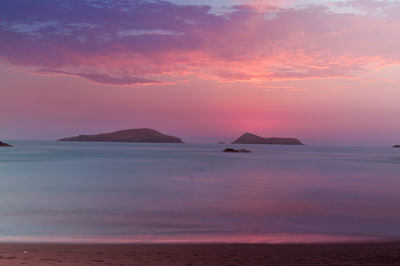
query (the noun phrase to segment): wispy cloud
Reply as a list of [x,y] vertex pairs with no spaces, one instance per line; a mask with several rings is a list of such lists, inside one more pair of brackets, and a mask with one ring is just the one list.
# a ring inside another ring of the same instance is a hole
[[117,85],[146,84],[158,84],[163,82],[152,80],[146,79],[129,75],[125,75],[113,76],[103,73],[99,73],[91,72],[87,73],[81,72],[75,72],[77,73],[72,72],[50,69],[40,69],[39,72],[46,74],[57,74],[75,76],[81,77],[95,82],[107,84],[112,85]]
[[398,33],[400,20],[397,15],[400,11],[400,3],[389,1],[350,1],[339,3],[338,7],[349,7],[361,13],[337,13],[325,6],[313,5],[297,8],[279,8],[256,4],[235,6],[221,14],[211,13],[211,6],[179,5],[164,1],[124,0],[107,1],[103,0],[69,1],[37,0],[3,0],[0,4],[0,60],[4,63],[37,68],[37,72],[78,76],[96,82],[115,85],[144,84],[160,83],[165,76],[177,79],[186,79],[188,75],[195,75],[201,78],[225,81],[257,81],[320,78],[345,78],[390,64],[400,64],[400,37]]

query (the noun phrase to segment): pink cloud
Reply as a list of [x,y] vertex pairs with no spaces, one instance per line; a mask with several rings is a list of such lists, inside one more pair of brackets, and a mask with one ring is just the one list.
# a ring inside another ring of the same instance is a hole
[[[211,8],[206,6],[182,6],[160,1],[137,1],[133,2],[115,1],[111,4],[102,1],[94,2],[84,1],[66,5],[48,0],[41,0],[34,3],[30,2],[16,8],[14,1],[4,1],[1,6],[0,39],[0,60],[9,64],[34,67],[40,72],[67,74],[91,80],[95,82],[116,85],[161,83],[166,78],[180,80],[191,74],[204,79],[224,81],[258,81],[321,78],[348,78],[390,64],[400,64],[400,38],[397,33],[400,22],[392,13],[394,9],[400,9],[400,3],[384,1],[355,1],[338,4],[362,11],[378,6],[381,15],[336,13],[326,7],[315,5],[299,8],[276,8],[254,3],[233,7],[228,13],[217,15],[210,12]],[[39,7],[48,6],[51,12]]]
[[58,70],[48,69],[40,69],[39,72],[46,74],[63,74],[69,76],[76,76],[80,77],[96,82],[111,85],[120,85],[139,84],[143,85],[156,84],[161,83],[160,81],[156,81],[132,76],[128,75],[124,76],[125,75],[113,76],[102,73],[95,73],[91,72],[87,73],[81,73],[77,72],[77,73]]

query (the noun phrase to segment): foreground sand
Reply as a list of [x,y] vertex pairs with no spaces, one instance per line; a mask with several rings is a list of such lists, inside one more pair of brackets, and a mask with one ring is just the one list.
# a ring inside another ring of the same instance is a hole
[[0,244],[0,265],[46,265],[128,265],[203,265],[223,266],[233,265],[282,265],[400,265],[400,243],[379,243],[375,244],[331,244],[289,245],[261,245],[239,244],[159,245],[83,245],[61,244]]

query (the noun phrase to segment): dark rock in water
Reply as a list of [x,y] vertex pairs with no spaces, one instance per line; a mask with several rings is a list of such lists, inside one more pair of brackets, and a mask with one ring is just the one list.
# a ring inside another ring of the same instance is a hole
[[297,139],[293,138],[275,138],[277,137],[270,138],[265,138],[249,133],[245,133],[233,142],[231,143],[234,144],[268,144],[289,145],[304,145],[302,142]]
[[14,146],[0,141],[0,147],[12,147]]
[[223,152],[229,152],[234,153],[239,152],[239,150],[231,148],[226,148],[226,150],[225,148]]
[[394,145],[393,148],[400,148],[400,145]]
[[165,135],[155,130],[146,128],[141,128],[139,129],[132,129],[124,130],[108,133],[93,135],[81,135],[74,137],[59,139],[59,141],[72,141],[95,142],[131,142],[154,143],[183,143],[181,139],[177,137]]
[[238,149],[240,150],[231,148],[226,148],[223,152],[238,153],[250,153],[250,151],[245,149]]

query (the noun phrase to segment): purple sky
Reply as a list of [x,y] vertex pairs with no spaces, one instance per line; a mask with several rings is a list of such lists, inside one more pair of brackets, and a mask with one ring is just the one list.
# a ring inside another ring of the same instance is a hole
[[400,3],[396,1],[204,1],[178,1],[88,0],[84,1],[22,0],[3,0],[0,4],[0,122],[0,137],[6,139],[54,139],[65,136],[140,127],[150,127],[194,141],[213,141],[223,138],[233,138],[246,131],[268,136],[293,136],[315,143],[387,145],[400,140],[399,74],[400,68]]

